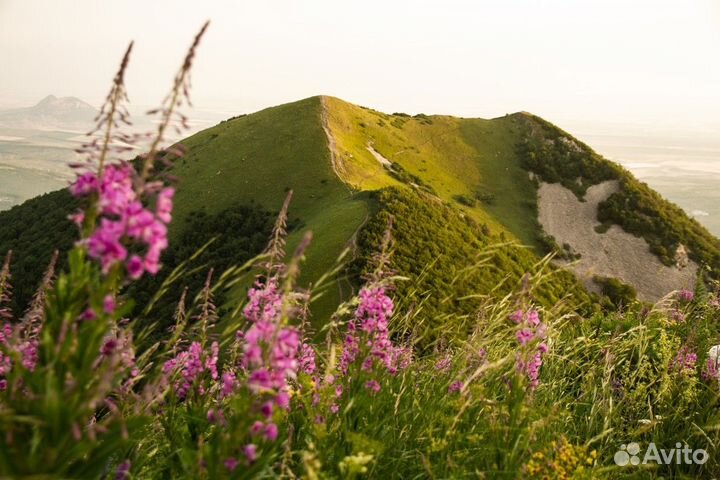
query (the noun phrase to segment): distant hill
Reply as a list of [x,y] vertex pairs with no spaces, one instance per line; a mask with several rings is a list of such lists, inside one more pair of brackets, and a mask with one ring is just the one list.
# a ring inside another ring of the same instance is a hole
[[[175,220],[171,229],[172,243],[202,244],[206,228],[216,234],[233,229],[227,213],[248,207],[265,213],[277,211],[288,190],[292,189],[290,251],[306,229],[315,233],[302,274],[303,283],[315,283],[347,247],[353,259],[346,279],[338,280],[312,312],[319,323],[329,315],[324,306],[348,294],[367,265],[391,216],[396,240],[391,266],[397,273],[418,280],[407,283],[423,288],[408,292],[400,281],[399,296],[418,309],[418,322],[427,327],[471,328],[478,304],[488,297],[501,297],[516,289],[547,253],[556,253],[556,265],[547,268],[544,286],[529,295],[549,307],[564,297],[569,308],[593,309],[604,302],[617,301],[606,288],[609,279],[634,288],[642,300],[655,301],[671,289],[692,287],[701,271],[720,272],[720,242],[686,214],[617,165],[606,160],[567,133],[531,114],[519,113],[489,120],[430,115],[387,114],[329,97],[314,97],[226,120],[183,141],[189,153],[174,162],[172,173],[181,179],[177,189]],[[38,278],[54,243],[70,244],[72,229],[44,228],[36,212],[70,202],[68,195],[60,191],[0,213],[0,251],[15,248],[20,263],[14,282]],[[242,248],[244,259],[261,243],[255,238]],[[451,291],[464,299],[458,304],[441,300]],[[233,236],[252,236],[246,223]],[[183,254],[177,253],[168,262],[180,261]],[[25,223],[34,217],[32,229]],[[30,286],[17,287],[31,293]],[[256,237],[266,231],[258,227]]]
[[97,114],[97,109],[75,97],[57,97],[50,94],[35,105],[31,107],[0,111],[0,127],[35,130],[64,130],[86,132],[93,126],[93,120]]

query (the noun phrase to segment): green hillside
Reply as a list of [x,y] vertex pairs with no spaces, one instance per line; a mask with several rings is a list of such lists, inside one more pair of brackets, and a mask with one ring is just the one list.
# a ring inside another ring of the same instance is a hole
[[[210,252],[207,262],[218,268],[247,259],[262,248],[258,235],[267,233],[267,218],[279,209],[289,189],[294,192],[289,214],[292,227],[288,248],[290,252],[306,230],[315,234],[301,278],[307,286],[333,267],[339,255],[349,247],[356,258],[347,274],[352,276],[363,270],[388,217],[393,216],[396,241],[394,267],[398,273],[416,280],[423,275],[429,278],[422,291],[412,292],[420,298],[435,298],[436,304],[425,304],[422,322],[435,323],[451,308],[436,301],[447,288],[475,297],[463,307],[452,306],[461,315],[471,315],[483,295],[502,296],[516,286],[524,274],[556,247],[538,224],[537,177],[545,181],[562,183],[581,197],[588,186],[607,179],[620,179],[624,189],[602,205],[601,220],[643,235],[655,253],[668,262],[679,242],[688,246],[693,259],[720,268],[720,243],[696,222],[613,163],[607,161],[551,124],[528,114],[516,114],[490,120],[428,115],[387,114],[329,97],[314,97],[230,119],[186,139],[187,154],[174,162],[171,173],[179,178],[171,242],[201,244],[191,230],[206,228],[215,235],[231,234],[242,237],[238,254]],[[17,310],[29,299],[53,245],[70,243],[74,229],[58,225],[73,206],[66,193],[52,193],[0,214],[0,252],[13,248],[28,264],[14,270]],[[545,288],[532,292],[541,303],[551,305],[566,295],[572,309],[595,302],[572,276],[549,267]],[[312,311],[320,323],[328,317],[330,306],[346,293],[347,281],[329,290]],[[458,283],[460,273],[485,253],[489,265]],[[189,251],[180,245],[165,258],[168,265],[178,264]],[[426,271],[430,260],[435,266],[430,276]],[[244,211],[240,217],[227,212]],[[243,215],[258,221],[243,221]]]

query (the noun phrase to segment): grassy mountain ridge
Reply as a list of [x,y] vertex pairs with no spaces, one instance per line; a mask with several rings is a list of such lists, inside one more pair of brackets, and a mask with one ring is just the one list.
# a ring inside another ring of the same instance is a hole
[[[329,97],[314,97],[233,118],[184,139],[188,154],[174,162],[172,173],[180,179],[175,200],[175,220],[170,231],[171,243],[182,238],[190,217],[199,212],[212,216],[240,206],[252,205],[266,212],[278,210],[288,190],[295,192],[289,214],[296,228],[290,234],[288,251],[292,251],[305,230],[313,230],[314,237],[303,272],[302,283],[315,282],[347,247],[356,251],[361,259],[366,258],[386,217],[393,215],[400,242],[396,250],[398,273],[412,277],[421,274],[426,252],[431,252],[446,271],[435,273],[438,281],[430,282],[427,290],[448,288],[449,273],[461,271],[474,256],[494,243],[508,243],[494,259],[494,269],[462,288],[468,293],[500,295],[491,288],[504,281],[517,282],[528,269],[553,247],[537,220],[537,179],[562,182],[582,197],[582,188],[612,176],[634,186],[634,177],[547,122],[527,114],[515,114],[489,120],[429,115],[387,114]],[[41,238],[18,240],[17,232],[30,211],[52,210],[56,219],[70,209],[68,195],[51,194],[52,202],[41,196],[0,215],[0,252],[12,248],[34,258],[50,257]],[[672,216],[664,215],[668,236],[655,232],[662,244],[675,242],[679,232],[689,238],[688,247],[702,258],[720,258],[718,242],[702,228],[679,215],[681,223],[675,224]],[[545,292],[537,294],[551,302],[571,292],[574,306],[592,301],[572,277],[552,275]],[[36,280],[22,270],[14,276],[25,292]],[[626,227],[628,220],[609,207],[606,220]],[[658,212],[674,212],[667,202],[657,195],[651,206]],[[426,310],[428,318],[443,311],[444,307],[436,305]],[[45,219],[33,219],[33,229],[42,232]],[[339,287],[327,292],[334,301],[341,295]],[[322,319],[329,313],[320,306],[314,313]]]

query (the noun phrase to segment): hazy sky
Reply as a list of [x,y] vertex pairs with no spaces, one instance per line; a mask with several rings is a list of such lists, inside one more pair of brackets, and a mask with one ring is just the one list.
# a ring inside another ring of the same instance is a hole
[[213,22],[199,53],[193,80],[193,95],[198,108],[240,113],[323,93],[383,110],[491,117],[524,109],[565,125],[597,125],[619,122],[638,127],[689,127],[712,133],[720,131],[720,0],[505,0],[487,1],[435,0],[303,0],[122,0],[0,0],[0,106],[30,105],[49,93],[77,96],[97,105],[102,98],[128,40],[137,41],[127,80],[134,105],[153,105],[161,99],[192,36],[206,18]]

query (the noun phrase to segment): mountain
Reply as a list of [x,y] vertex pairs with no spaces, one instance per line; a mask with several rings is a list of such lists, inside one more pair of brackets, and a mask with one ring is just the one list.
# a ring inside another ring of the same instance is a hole
[[93,120],[97,114],[97,109],[75,97],[57,97],[50,94],[35,105],[31,107],[0,111],[0,127],[36,130],[65,130],[87,132],[93,125]]
[[[187,257],[189,246],[201,246],[210,235],[236,231],[227,241],[248,238],[236,259],[231,252],[213,257],[217,268],[256,254],[268,230],[265,219],[278,210],[288,190],[295,192],[289,212],[292,226],[288,251],[292,251],[306,229],[314,233],[302,274],[303,284],[313,283],[334,266],[339,255],[347,248],[353,261],[340,279],[327,288],[313,313],[320,323],[329,315],[324,306],[348,294],[359,274],[367,270],[391,217],[395,243],[390,268],[416,281],[398,284],[399,296],[415,307],[424,335],[433,330],[472,328],[477,305],[489,297],[501,298],[522,285],[525,272],[534,271],[545,255],[553,252],[557,259],[543,270],[547,277],[538,291],[527,293],[549,307],[563,298],[569,309],[593,309],[602,304],[628,302],[636,290],[640,300],[655,301],[673,289],[694,287],[700,272],[720,273],[720,242],[694,220],[615,163],[609,162],[572,136],[540,118],[524,112],[488,120],[432,115],[387,114],[329,97],[314,97],[226,120],[183,141],[188,153],[175,161],[171,172],[180,179],[170,240],[178,249],[165,260],[171,266]],[[13,247],[17,254],[16,293],[27,300],[47,258],[54,244],[71,245],[74,229],[61,222],[71,200],[65,191],[34,199],[0,214],[0,252]],[[465,300],[443,301],[450,291]],[[245,214],[231,216],[242,207]]]

